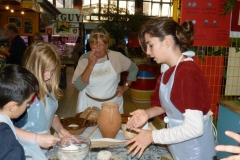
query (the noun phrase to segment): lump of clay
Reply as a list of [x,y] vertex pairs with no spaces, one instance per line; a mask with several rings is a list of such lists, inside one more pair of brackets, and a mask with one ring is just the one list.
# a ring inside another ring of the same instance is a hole
[[110,159],[112,155],[113,154],[109,151],[100,151],[97,156],[98,160],[110,160]]

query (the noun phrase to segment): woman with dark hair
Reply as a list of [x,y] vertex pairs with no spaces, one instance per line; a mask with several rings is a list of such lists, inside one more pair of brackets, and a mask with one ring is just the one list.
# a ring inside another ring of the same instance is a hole
[[[136,154],[140,157],[147,146],[152,143],[167,144],[174,160],[213,160],[216,154],[214,147],[215,145],[214,136],[210,111],[210,92],[205,78],[200,69],[193,60],[193,59],[186,56],[188,52],[182,53],[182,47],[188,45],[193,40],[194,32],[194,24],[190,21],[186,21],[181,25],[170,18],[161,18],[154,18],[144,25],[139,35],[140,44],[147,55],[154,59],[158,64],[166,63],[170,68],[160,75],[156,85],[154,94],[151,97],[151,108],[144,110],[140,109],[130,113],[132,116],[127,124],[127,128],[132,129],[139,134],[126,143],[127,145],[131,144],[129,151],[134,157]],[[167,123],[167,128],[152,131],[139,129],[142,126],[151,118],[158,116],[163,114],[167,114],[164,118],[164,122]]]

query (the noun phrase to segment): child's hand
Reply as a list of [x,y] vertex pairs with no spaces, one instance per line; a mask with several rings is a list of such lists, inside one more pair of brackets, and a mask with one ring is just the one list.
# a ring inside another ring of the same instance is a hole
[[132,129],[136,132],[138,132],[138,135],[129,140],[126,144],[127,146],[130,145],[132,146],[128,149],[128,153],[132,153],[131,154],[133,157],[137,155],[138,154],[137,158],[138,157],[139,159],[142,155],[145,149],[153,142],[152,135],[152,131],[139,129],[136,128]]
[[69,144],[73,143],[71,141],[72,139],[78,143],[79,143],[78,139],[69,133],[66,129],[63,128],[59,130],[58,135],[61,139],[61,145],[65,145],[68,141]]
[[59,140],[61,139],[52,135],[46,134],[38,134],[36,138],[36,142],[38,143],[40,147],[44,148],[48,148],[52,146],[55,146],[57,142],[61,141]]
[[142,109],[138,109],[138,110],[132,112],[129,114],[133,116],[128,120],[127,125],[126,125],[128,129],[130,129],[137,128],[142,126],[148,121],[149,117],[146,111]]

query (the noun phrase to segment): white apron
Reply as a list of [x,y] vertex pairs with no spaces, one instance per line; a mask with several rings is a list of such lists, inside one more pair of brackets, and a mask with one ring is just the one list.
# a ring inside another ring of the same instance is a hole
[[[216,154],[214,147],[215,147],[213,130],[211,118],[209,114],[208,114],[204,116],[204,132],[202,136],[186,141],[174,144],[168,145],[168,147],[172,155],[174,160],[212,160],[213,158]],[[181,60],[182,56],[181,56],[167,84],[163,84],[164,72],[162,76],[159,93],[162,108],[164,109],[167,115],[167,128],[172,128],[179,125],[183,124],[184,120],[182,113],[174,106],[170,99],[171,92],[174,81],[175,73],[180,60]]]
[[[188,57],[194,57],[195,56],[195,52],[191,51],[185,51],[187,52],[183,52],[182,54]],[[166,63],[162,63],[164,64],[161,64],[161,70],[160,68],[161,72],[162,73],[169,69],[169,67]]]
[[45,156],[42,152],[39,146],[36,142],[32,142],[21,139],[16,136],[16,132],[12,122],[9,118],[9,117],[3,114],[0,114],[0,119],[4,122],[9,125],[13,132],[16,138],[23,147],[25,152],[26,159],[30,159],[28,158],[35,160],[47,160]]
[[[100,99],[106,99],[113,96],[116,92],[117,86],[118,88],[119,77],[112,66],[109,60],[108,60],[103,63],[99,63],[95,65],[89,79],[89,83],[87,87],[81,91],[79,93],[77,108],[77,112],[83,112],[86,108],[95,106],[101,109],[102,103],[104,103],[105,102],[100,102],[92,99],[87,96],[86,93],[92,97]],[[107,101],[110,102],[114,102],[118,104],[120,113],[123,113],[123,98],[121,95],[120,97],[116,96],[116,97],[110,100]]]

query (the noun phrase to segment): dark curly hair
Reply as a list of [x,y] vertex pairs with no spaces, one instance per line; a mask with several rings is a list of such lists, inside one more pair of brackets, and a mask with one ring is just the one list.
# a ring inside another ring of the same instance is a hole
[[194,35],[194,24],[190,21],[186,21],[182,24],[181,25],[175,21],[171,18],[167,18],[157,17],[158,18],[153,18],[148,21],[142,28],[142,29],[139,34],[139,38],[140,44],[144,51],[146,51],[146,45],[144,37],[146,33],[153,37],[156,37],[160,39],[160,41],[163,41],[166,35],[171,35],[174,41],[175,45],[180,47],[180,48],[182,51],[184,47],[190,44],[193,39]]

